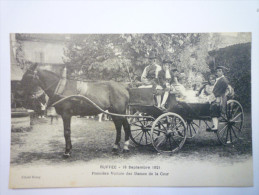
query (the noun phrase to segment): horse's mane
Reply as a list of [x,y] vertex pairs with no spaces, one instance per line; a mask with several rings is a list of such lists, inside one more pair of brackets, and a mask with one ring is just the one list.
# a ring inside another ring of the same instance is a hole
[[59,78],[61,77],[56,73],[52,71],[43,69],[38,69],[42,72],[45,72],[52,76]]

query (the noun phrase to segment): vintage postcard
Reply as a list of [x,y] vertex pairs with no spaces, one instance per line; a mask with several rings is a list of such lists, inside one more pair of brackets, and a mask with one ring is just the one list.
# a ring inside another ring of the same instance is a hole
[[252,126],[251,121],[251,33],[237,32],[226,33],[212,32],[210,33],[110,34],[30,34],[20,33],[10,34],[11,80],[11,151],[9,188],[87,187],[98,186],[220,186],[253,186]]

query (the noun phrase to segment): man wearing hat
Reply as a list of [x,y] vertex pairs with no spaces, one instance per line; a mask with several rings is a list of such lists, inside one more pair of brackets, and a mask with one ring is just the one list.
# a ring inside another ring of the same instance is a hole
[[[143,82],[144,86],[139,87],[142,88],[152,88],[152,87],[156,89],[157,91],[161,91],[163,89],[159,84],[158,79],[158,75],[159,71],[163,68],[156,63],[156,58],[155,51],[151,51],[149,54],[150,63],[151,64],[146,67],[145,68],[142,74],[141,78],[141,82]],[[156,96],[158,107],[160,107],[161,103],[161,93],[158,93]]]
[[162,109],[166,109],[165,106],[166,103],[168,98],[170,89],[170,85],[172,78],[172,76],[170,70],[170,65],[172,62],[170,58],[168,57],[163,60],[163,69],[159,71],[158,76],[158,78],[160,86],[162,86],[165,92],[164,91],[163,99],[161,103],[161,107]]
[[220,112],[225,112],[226,104],[227,103],[226,92],[228,88],[229,84],[228,80],[225,78],[224,74],[224,70],[226,70],[226,68],[222,66],[218,66],[216,69],[216,77],[217,75],[216,81],[213,88],[213,95],[214,95],[216,99],[211,105],[211,112],[213,127],[210,129],[216,131],[218,128],[218,117],[220,114]]

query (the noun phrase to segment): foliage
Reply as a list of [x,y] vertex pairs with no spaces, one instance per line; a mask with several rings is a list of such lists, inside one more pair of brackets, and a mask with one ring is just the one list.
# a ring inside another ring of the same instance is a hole
[[14,56],[18,66],[23,70],[27,70],[29,68],[33,65],[33,63],[27,60],[26,61],[24,50],[24,46],[23,42],[20,38],[19,39],[20,35],[18,32],[16,35],[15,33],[16,38],[16,42],[14,46],[15,48],[15,56]]
[[235,91],[236,95],[236,99],[247,109],[251,110],[251,43],[245,43],[243,44],[238,44],[217,50],[212,51],[209,53],[212,58],[209,64],[211,71],[215,71],[215,66],[223,66],[229,69],[225,74]]
[[78,71],[83,70],[83,76],[88,79],[110,80],[123,81],[138,80],[145,66],[149,65],[150,61],[148,55],[151,50],[155,50],[158,64],[162,65],[163,59],[168,58],[173,62],[172,66],[176,67],[180,70],[189,74],[190,71],[203,72],[209,71],[208,67],[205,60],[209,50],[202,44],[206,43],[206,35],[197,33],[189,34],[191,33],[182,34],[103,34],[81,35],[71,35],[70,39],[66,44],[64,63],[71,69]]

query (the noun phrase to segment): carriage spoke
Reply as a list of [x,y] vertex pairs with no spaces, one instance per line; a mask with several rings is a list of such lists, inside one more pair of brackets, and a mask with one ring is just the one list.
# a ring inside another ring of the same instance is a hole
[[164,124],[161,123],[161,125],[166,132],[167,130],[167,129],[164,125]]
[[[191,124],[192,127],[196,135],[196,133],[197,133],[194,127],[193,128],[193,124]],[[195,124],[195,123],[194,122],[194,124]],[[197,125],[197,127],[198,127],[198,126]]]
[[172,137],[171,137],[178,147],[180,147],[176,140]]
[[130,130],[133,131],[138,131],[143,129],[133,129],[135,130]]
[[135,123],[130,124],[136,126],[141,127],[143,126],[139,125],[135,124],[138,122],[140,121],[138,121]]
[[233,121],[236,123],[240,123],[244,121],[242,121]]
[[229,133],[231,144],[233,142],[232,138],[231,127],[229,129]]
[[197,127],[201,127],[199,125],[193,122],[190,124],[194,125],[193,124],[197,126]]
[[235,137],[238,138],[238,136],[236,134],[235,130],[231,127],[232,130]]
[[152,122],[153,121],[147,121],[146,126],[151,126]]
[[137,136],[138,138],[138,135],[141,135],[139,134],[143,132],[141,130],[137,135],[133,137],[134,140]]
[[233,116],[235,116],[237,112],[240,108],[241,107],[238,107],[233,114]]
[[229,105],[226,110],[226,115],[227,119],[231,118],[230,113],[231,115],[230,109],[231,111],[231,105]]
[[144,120],[140,120],[139,123],[143,126],[145,126],[143,122],[144,122]]
[[[156,130],[153,132],[153,133],[159,136],[160,134],[160,132]],[[163,131],[163,133],[164,133],[164,132]]]
[[232,119],[231,120],[232,122],[242,114],[243,113],[240,113]]
[[[233,106],[233,102],[230,104],[232,104],[231,108],[231,112],[232,114],[235,110],[235,113],[239,108],[239,106],[234,104]],[[232,116],[234,115],[233,113]]]
[[[165,139],[161,139],[156,145],[158,148],[160,146]],[[166,136],[162,135],[160,136],[159,136],[156,138],[157,140],[161,137],[165,137]]]
[[155,129],[155,130],[164,134],[166,134],[166,132],[159,129]]
[[180,123],[181,125],[181,120],[177,125],[174,126],[172,130],[174,130],[179,127]]
[[147,136],[145,131],[146,144],[147,144]]
[[[226,131],[228,133],[227,129],[225,130],[224,131],[221,136],[221,140],[222,139],[225,137]],[[226,125],[226,127],[227,127],[227,126]]]
[[218,132],[220,133],[228,126],[226,125]]
[[237,128],[240,133],[241,131],[242,130],[234,125],[233,126],[234,128],[235,126],[236,130]]
[[227,122],[229,120],[227,119],[222,115],[221,116],[221,117],[224,121],[221,120],[220,122]]
[[144,133],[145,132],[143,132],[141,137],[139,143],[141,143]]
[[190,132],[190,136],[192,137],[192,131],[191,126],[192,125],[188,124],[187,128]]
[[168,138],[170,146],[170,148],[173,148],[171,141],[171,140],[172,139]]
[[227,128],[227,133],[225,141],[226,144],[228,140],[229,128]]

